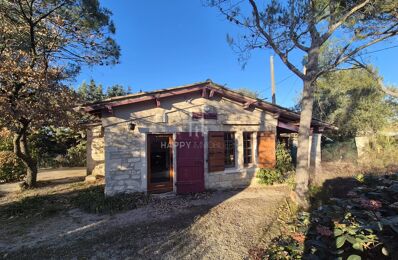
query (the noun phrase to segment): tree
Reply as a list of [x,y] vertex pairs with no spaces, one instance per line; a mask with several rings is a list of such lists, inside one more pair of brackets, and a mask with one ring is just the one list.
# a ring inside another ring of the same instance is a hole
[[111,38],[116,29],[110,19],[111,11],[100,7],[98,0],[1,0],[0,4],[0,111],[2,115],[0,119],[0,127],[5,127],[13,133],[13,146],[15,154],[23,161],[27,168],[27,176],[25,182],[28,188],[36,185],[37,163],[32,156],[29,148],[28,135],[45,126],[70,126],[71,122],[76,123],[73,111],[77,98],[73,91],[67,87],[65,83],[77,74],[81,65],[105,65],[117,63],[120,51],[115,41]]
[[386,100],[385,93],[382,91],[378,81],[373,78],[367,71],[358,69],[359,70],[348,70],[332,72],[324,75],[317,80],[317,88],[315,92],[314,113],[315,117],[338,127],[337,135],[342,139],[351,138],[360,135],[372,134],[377,132],[385,126],[393,119],[394,113],[391,103]]
[[[302,108],[301,112],[298,139],[298,146],[296,176],[296,193],[297,202],[305,207],[309,205],[306,196],[308,189],[309,176],[308,161],[309,138],[316,81],[319,77],[332,71],[353,66],[358,67],[361,63],[361,56],[367,47],[383,41],[398,34],[398,2],[394,0],[309,0],[299,1],[295,0],[283,1],[274,0],[258,3],[260,1],[250,0],[208,0],[209,5],[217,8],[231,22],[242,28],[242,35],[238,36],[238,42],[229,36],[229,41],[241,53],[241,57],[247,57],[251,50],[259,48],[271,48],[287,67],[303,81],[303,88],[301,104]],[[320,60],[321,50],[330,43],[334,43],[324,60]],[[292,52],[296,56],[301,55],[306,69],[305,74],[301,69],[301,64],[297,64],[296,59],[292,58]]]
[[251,90],[247,88],[241,87],[243,88],[239,88],[235,90],[237,92],[243,95],[244,95],[254,98],[259,98],[259,93]]
[[112,86],[111,86],[107,88],[107,95],[106,93],[107,98],[115,97],[119,96],[123,96],[126,95],[131,94],[131,89],[129,86],[126,91],[123,86],[117,84]]
[[88,86],[85,81],[80,85],[77,91],[77,92],[81,99],[85,102],[95,102],[103,100],[106,96],[104,95],[102,85],[100,84],[97,85],[93,79],[89,81],[91,82]]
[[131,93],[131,90],[129,86],[126,91],[123,86],[119,85],[114,85],[107,88],[106,94],[104,94],[103,89],[101,84],[97,85],[93,79],[91,79],[89,85],[87,85],[85,81],[78,87],[77,92],[77,93],[82,101],[89,103],[90,102],[96,102],[101,101],[106,98],[108,98],[127,95]]

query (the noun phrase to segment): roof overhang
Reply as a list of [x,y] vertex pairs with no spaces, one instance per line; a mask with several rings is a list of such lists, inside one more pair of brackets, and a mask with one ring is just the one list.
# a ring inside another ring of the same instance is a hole
[[[154,106],[160,107],[163,99],[170,97],[193,93],[199,93],[204,98],[212,98],[218,95],[234,101],[240,103],[244,109],[255,108],[264,110],[274,115],[274,117],[278,119],[278,125],[293,132],[298,132],[298,123],[300,119],[300,114],[286,108],[258,99],[246,96],[214,83],[211,81],[206,81],[183,86],[150,92],[146,92],[129,95],[107,99],[103,101],[94,103],[86,104],[81,107],[85,113],[98,114],[102,112],[112,113],[113,109],[117,107],[145,102],[153,102]],[[333,129],[333,126],[324,123],[313,118],[312,123],[313,126]]]

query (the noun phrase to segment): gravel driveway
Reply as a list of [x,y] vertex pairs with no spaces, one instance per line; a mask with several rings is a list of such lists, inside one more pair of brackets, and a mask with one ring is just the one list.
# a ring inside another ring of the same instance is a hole
[[209,192],[192,196],[155,195],[154,201],[144,207],[126,212],[113,215],[102,215],[88,214],[75,209],[25,228],[17,234],[0,231],[0,236],[6,235],[7,239],[0,241],[0,252],[8,258],[49,258],[58,259],[83,258],[106,259],[114,258],[151,259],[238,259],[248,258],[248,250],[256,246],[264,231],[276,220],[275,211],[289,194],[289,189],[285,186],[274,187],[248,188],[242,190]]

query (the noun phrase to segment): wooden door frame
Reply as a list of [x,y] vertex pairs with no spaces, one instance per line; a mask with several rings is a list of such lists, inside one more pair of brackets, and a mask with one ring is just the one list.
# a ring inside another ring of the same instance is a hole
[[[150,192],[162,192],[173,191],[174,180],[173,149],[174,144],[173,139],[173,134],[148,134],[147,137],[147,149],[146,153],[147,159],[147,190]],[[168,137],[170,148],[169,146],[170,160],[170,170],[169,168],[170,174],[170,178],[169,182],[165,182],[154,184],[151,183],[151,160],[150,156],[151,152],[151,148],[150,147],[153,136],[161,136]]]

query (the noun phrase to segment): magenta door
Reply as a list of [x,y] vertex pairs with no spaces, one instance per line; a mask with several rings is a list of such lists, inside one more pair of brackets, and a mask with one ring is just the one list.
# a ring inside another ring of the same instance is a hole
[[202,133],[195,133],[184,132],[180,133],[177,133],[175,145],[176,145],[177,155],[177,177],[176,181],[177,193],[182,194],[199,192],[203,192],[205,188],[204,185],[204,141]]

